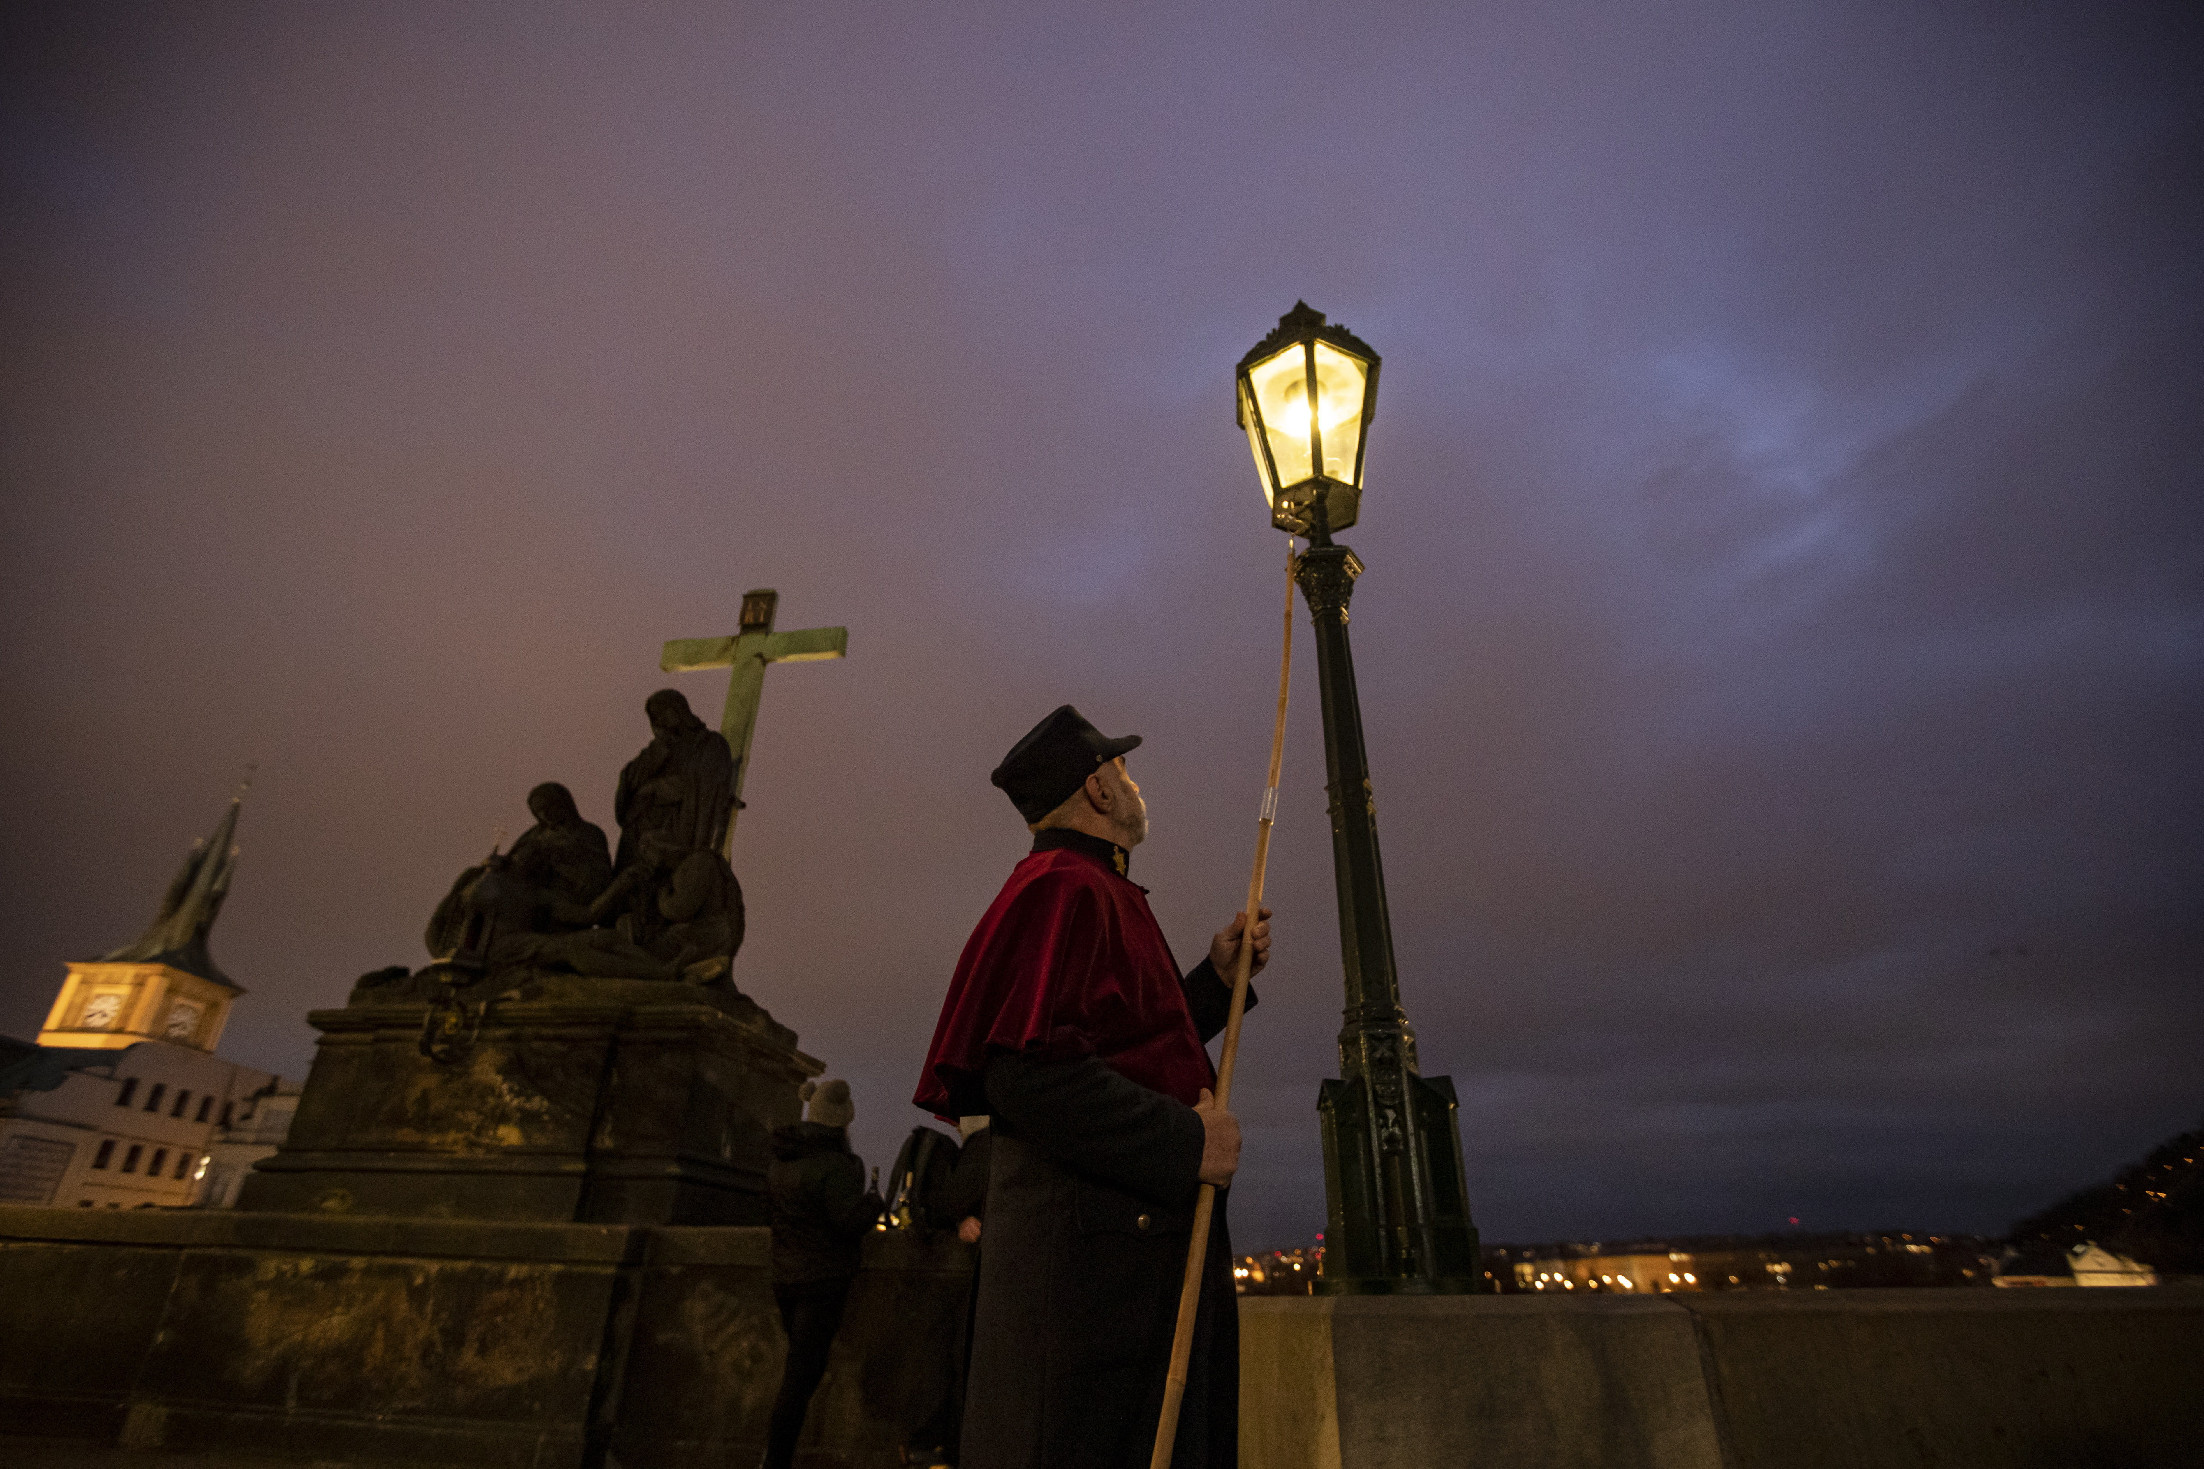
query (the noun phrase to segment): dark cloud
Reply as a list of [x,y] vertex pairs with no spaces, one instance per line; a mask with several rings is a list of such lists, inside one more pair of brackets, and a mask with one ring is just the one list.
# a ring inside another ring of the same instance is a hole
[[[1354,623],[1407,1002],[1428,1071],[1457,1079],[1479,1222],[1496,1238],[1810,1224],[1996,1228],[2197,1118],[2204,949],[2204,622],[2196,23],[2176,7],[1842,6],[1172,9],[1161,12],[377,6],[18,8],[7,23],[0,288],[0,610],[7,618],[5,1029],[35,1029],[61,965],[130,937],[248,760],[261,763],[219,953],[251,990],[227,1042],[240,1059],[302,1072],[315,1008],[367,968],[407,960],[442,888],[554,777],[602,822],[664,639],[728,630],[743,587],[780,586],[784,626],[848,623],[851,660],[772,674],[737,851],[754,925],[737,977],[857,1085],[863,1151],[891,1150],[944,976],[1021,835],[983,773],[1033,717],[1063,698],[1148,738],[1140,768],[1158,820],[1140,872],[1184,957],[1238,900],[1261,769],[1283,557],[1229,419],[1229,366],[1297,295],[1345,320],[1387,354]],[[1241,1240],[1287,1243],[1320,1226],[1314,1089],[1332,1070],[1338,978],[1312,669],[1302,663],[1273,879],[1282,954],[1247,1038]]]

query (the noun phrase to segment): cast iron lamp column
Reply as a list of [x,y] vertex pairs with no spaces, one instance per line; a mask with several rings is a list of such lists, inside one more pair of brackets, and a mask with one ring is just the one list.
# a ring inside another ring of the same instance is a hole
[[1458,1104],[1450,1078],[1419,1075],[1414,1034],[1401,1005],[1377,835],[1374,802],[1348,634],[1348,607],[1362,562],[1330,537],[1358,519],[1367,428],[1373,415],[1379,359],[1371,347],[1299,302],[1238,367],[1239,420],[1248,433],[1277,528],[1311,539],[1294,572],[1312,619],[1317,653],[1345,988],[1339,1079],[1324,1081],[1319,1094],[1328,1211],[1319,1293],[1455,1293],[1486,1289],[1464,1184]]

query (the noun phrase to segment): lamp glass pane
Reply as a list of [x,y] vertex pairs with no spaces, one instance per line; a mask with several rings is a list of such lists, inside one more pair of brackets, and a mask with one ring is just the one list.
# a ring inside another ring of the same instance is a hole
[[1261,440],[1260,419],[1246,383],[1243,379],[1238,386],[1242,420],[1245,427],[1266,500],[1275,505],[1276,487],[1273,483]]
[[1321,340],[1314,344],[1318,394],[1318,411],[1323,459],[1322,472],[1327,478],[1353,484],[1362,429],[1369,364]]
[[1298,342],[1252,366],[1247,377],[1257,405],[1279,481],[1273,489],[1289,488],[1310,478],[1313,472],[1310,438],[1310,416],[1306,399],[1306,347]]

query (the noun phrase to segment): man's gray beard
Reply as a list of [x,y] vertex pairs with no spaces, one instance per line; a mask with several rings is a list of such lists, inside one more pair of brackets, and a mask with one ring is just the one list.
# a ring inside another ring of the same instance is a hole
[[1129,849],[1142,843],[1149,834],[1149,818],[1143,797],[1132,796],[1133,806],[1129,819],[1118,822],[1119,844]]

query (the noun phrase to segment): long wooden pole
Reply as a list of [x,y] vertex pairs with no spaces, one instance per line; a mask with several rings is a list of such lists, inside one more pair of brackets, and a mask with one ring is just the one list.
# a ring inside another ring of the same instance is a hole
[[[1279,689],[1266,786],[1261,806],[1241,940],[1233,976],[1233,987],[1213,1096],[1220,1112],[1228,1107],[1254,951],[1252,932],[1261,911],[1269,844],[1276,813],[1291,672],[1294,556],[1289,538]],[[1216,1186],[1203,1182],[1199,1188],[1166,1382],[1163,1405],[1151,1459],[1151,1469],[1169,1469],[1187,1378],[1204,1265],[1216,1193]]]

